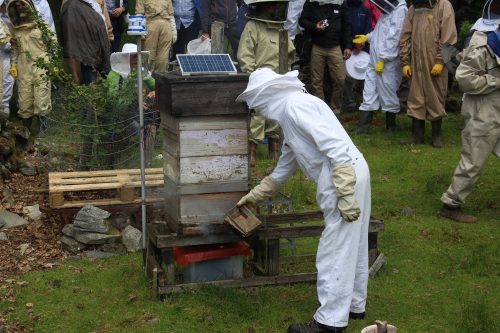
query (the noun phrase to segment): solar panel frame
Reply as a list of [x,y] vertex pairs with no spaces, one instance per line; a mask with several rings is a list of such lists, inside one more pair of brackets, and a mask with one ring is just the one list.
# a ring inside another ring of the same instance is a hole
[[176,56],[182,75],[218,74],[237,74],[237,70],[228,54],[177,54]]

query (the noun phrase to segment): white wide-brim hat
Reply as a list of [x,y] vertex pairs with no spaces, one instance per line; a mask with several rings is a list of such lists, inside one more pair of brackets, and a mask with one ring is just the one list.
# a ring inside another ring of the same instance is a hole
[[[120,52],[115,52],[118,53],[123,53],[130,54],[137,53],[137,45],[132,43],[125,43],[122,48],[122,51]],[[149,54],[149,51],[141,51],[141,54]]]
[[359,80],[365,80],[367,68],[370,60],[370,57],[368,53],[364,51],[360,51],[360,52],[356,54],[352,53],[351,57],[345,62],[346,69],[348,76],[354,79]]
[[287,84],[295,86],[305,86],[298,78],[298,74],[299,74],[297,70],[291,71],[285,74],[277,74],[272,70],[268,68],[261,68],[256,70],[250,75],[248,84],[246,90],[237,97],[235,101],[241,102],[246,101],[249,96],[253,95],[256,91],[269,86],[276,84]]

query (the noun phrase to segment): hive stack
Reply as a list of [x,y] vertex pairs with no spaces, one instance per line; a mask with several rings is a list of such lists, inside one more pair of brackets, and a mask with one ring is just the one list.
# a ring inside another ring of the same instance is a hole
[[158,103],[162,120],[165,187],[165,212],[169,227],[181,235],[203,235],[223,232],[226,228],[223,223],[225,215],[248,190],[249,174],[248,147],[248,129],[249,121],[248,112],[242,104],[235,102],[236,97],[245,89],[249,77],[245,74],[231,75],[204,75],[185,77],[175,73],[165,73],[156,75]]

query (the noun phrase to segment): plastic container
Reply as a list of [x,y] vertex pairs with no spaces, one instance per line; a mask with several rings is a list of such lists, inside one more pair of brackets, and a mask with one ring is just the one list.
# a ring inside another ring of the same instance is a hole
[[129,17],[129,21],[127,33],[129,35],[138,35],[142,36],[147,34],[147,32],[146,19],[144,15],[130,15]]
[[221,280],[237,279],[243,277],[243,260],[245,256],[249,256],[251,253],[247,245],[241,242],[218,245],[211,245],[184,247],[174,247],[173,252],[175,260],[180,266],[184,267],[184,283],[203,282]]

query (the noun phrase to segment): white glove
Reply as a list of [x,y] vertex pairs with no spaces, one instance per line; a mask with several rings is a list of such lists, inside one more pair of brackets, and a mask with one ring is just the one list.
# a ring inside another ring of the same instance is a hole
[[177,38],[177,33],[175,20],[174,16],[171,16],[169,19],[171,28],[172,36],[172,44],[174,44],[176,42]]
[[248,194],[241,198],[237,204],[237,207],[240,207],[244,205],[255,205],[268,199],[273,197],[278,191],[280,186],[271,176],[266,176],[261,182],[261,183],[251,190]]
[[333,168],[332,173],[332,181],[336,189],[336,193],[338,198],[338,208],[342,216],[346,222],[352,222],[358,219],[360,215],[360,209],[355,196],[355,191],[356,177],[354,169],[351,165],[343,164]]

